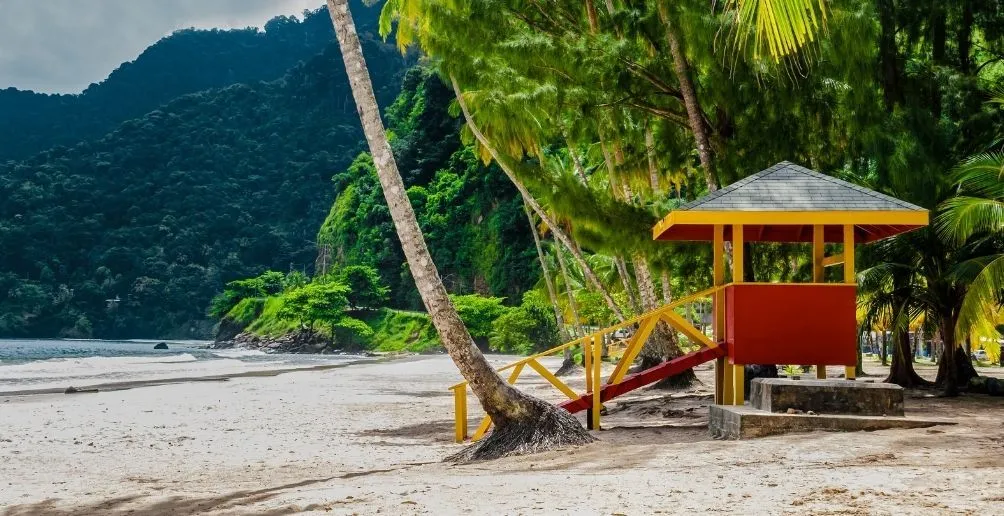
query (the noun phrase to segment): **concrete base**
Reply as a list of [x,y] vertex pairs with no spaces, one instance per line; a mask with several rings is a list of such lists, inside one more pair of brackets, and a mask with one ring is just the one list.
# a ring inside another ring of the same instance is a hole
[[709,429],[713,437],[721,439],[747,439],[788,433],[807,432],[816,430],[837,431],[870,431],[888,429],[924,428],[939,425],[951,425],[956,423],[932,420],[921,420],[903,417],[891,417],[848,415],[816,415],[777,413],[768,412],[747,406],[710,405],[709,410]]
[[750,404],[753,408],[776,413],[784,413],[791,409],[807,412],[811,410],[819,414],[843,414],[869,416],[903,416],[903,389],[897,385],[843,380],[795,380],[784,378],[757,378],[751,383]]

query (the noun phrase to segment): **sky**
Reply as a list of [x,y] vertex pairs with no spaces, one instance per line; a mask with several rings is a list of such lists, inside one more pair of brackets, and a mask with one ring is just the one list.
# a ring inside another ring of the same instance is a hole
[[102,81],[121,63],[135,59],[144,49],[175,30],[192,27],[201,28],[241,28],[251,26],[261,26],[274,16],[282,14],[301,14],[304,9],[315,9],[323,4],[323,0],[0,0],[3,14],[0,18],[0,89],[12,87],[50,93],[79,93],[90,84]]

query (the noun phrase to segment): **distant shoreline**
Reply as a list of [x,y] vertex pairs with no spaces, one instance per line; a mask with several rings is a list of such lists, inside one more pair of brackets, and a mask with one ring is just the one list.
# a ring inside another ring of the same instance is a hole
[[75,392],[66,392],[72,385],[67,385],[63,387],[53,387],[7,391],[0,391],[0,399],[6,402],[11,398],[20,398],[47,395],[80,395],[93,393],[117,391],[146,387],[176,384],[204,382],[224,382],[234,378],[257,377],[273,377],[288,373],[331,370],[355,365],[376,363],[409,358],[416,355],[389,354],[374,358],[361,358],[357,360],[350,360],[343,363],[251,371],[202,376],[189,376],[143,380],[135,380],[88,385],[77,387]]

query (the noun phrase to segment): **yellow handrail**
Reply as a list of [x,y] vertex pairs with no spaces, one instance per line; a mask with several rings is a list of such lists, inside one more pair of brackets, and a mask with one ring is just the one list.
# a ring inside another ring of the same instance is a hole
[[[657,323],[663,321],[702,345],[715,347],[713,342],[672,310],[698,299],[713,295],[725,286],[711,288],[683,297],[661,307],[558,346],[502,366],[496,371],[501,372],[512,369],[507,381],[513,385],[527,365],[571,400],[580,396],[542,365],[537,359],[546,356],[550,356],[576,345],[582,345],[585,364],[586,393],[595,392],[602,388],[601,376],[603,336],[634,324],[641,323],[639,330],[628,340],[628,344],[606,384],[614,384],[620,382]],[[462,381],[450,387],[454,394],[455,401],[456,437],[457,442],[463,442],[467,436],[467,409],[466,394],[468,382]],[[491,418],[485,414],[471,438],[478,441],[491,427]],[[589,428],[599,428],[599,396],[593,396]]]
[[[593,332],[588,335],[547,350],[523,358],[498,368],[495,372],[502,372],[535,359],[552,355],[567,348],[577,345],[597,334],[604,335],[635,324],[654,316],[656,316],[699,298],[707,297],[726,286],[720,286],[711,288],[680,298],[658,308],[605,328]],[[465,380],[448,387],[453,390],[469,383]]]

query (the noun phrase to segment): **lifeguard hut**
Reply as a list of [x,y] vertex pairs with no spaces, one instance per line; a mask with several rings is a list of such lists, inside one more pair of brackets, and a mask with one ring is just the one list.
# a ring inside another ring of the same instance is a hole
[[[601,403],[709,361],[716,360],[715,403],[711,412],[712,427],[724,407],[744,408],[744,365],[758,364],[814,365],[819,379],[826,379],[826,366],[844,366],[843,378],[854,380],[857,355],[855,245],[883,239],[928,225],[929,211],[911,204],[789,162],[780,163],[675,209],[653,227],[653,239],[667,241],[710,242],[713,249],[713,287],[676,300],[657,309],[505,366],[498,371],[508,371],[508,383],[516,383],[525,369],[535,371],[569,399],[558,404],[570,412],[588,411],[588,428],[599,428]],[[744,281],[744,244],[759,242],[799,242],[812,244],[813,281],[809,283],[767,283]],[[683,334],[696,350],[634,374],[626,373],[654,329],[661,321]],[[538,359],[581,346],[585,363],[585,392],[579,393],[547,370]],[[626,327],[634,330],[618,363],[605,381],[601,378],[603,338]],[[713,332],[709,337],[684,316],[690,303],[705,303],[709,296],[713,305]],[[452,385],[455,398],[457,442],[467,439],[467,383]],[[902,394],[897,408],[881,389],[866,389],[864,406],[872,402],[874,415],[886,414],[890,405],[902,415]],[[803,381],[798,388],[820,388],[830,399],[843,397],[843,388]],[[825,269],[842,265],[840,281],[826,282]],[[490,427],[491,421],[486,415],[472,437],[478,440]],[[834,254],[825,256],[826,244],[834,244]],[[727,255],[731,264],[731,280],[726,275]]]
[[[675,209],[652,229],[655,240],[704,241],[713,243],[713,284],[724,287],[714,295],[714,340],[727,343],[728,356],[718,359],[716,403],[742,405],[744,398],[744,364],[816,365],[817,378],[826,379],[826,366],[844,366],[844,379],[854,379],[857,354],[855,244],[872,242],[928,225],[929,212],[918,206],[785,161]],[[791,284],[744,282],[744,244],[758,242],[799,242],[812,244],[812,282]],[[825,282],[826,267],[843,266],[842,282]],[[726,283],[726,242],[731,242],[731,283]],[[837,244],[840,251],[826,257],[826,244]]]

